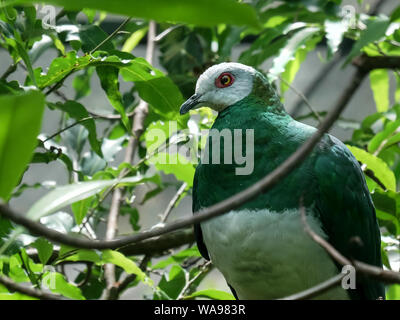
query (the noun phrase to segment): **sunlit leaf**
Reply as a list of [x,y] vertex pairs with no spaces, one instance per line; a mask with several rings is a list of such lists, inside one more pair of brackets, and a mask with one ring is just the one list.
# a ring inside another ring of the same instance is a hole
[[379,112],[383,112],[388,110],[390,102],[389,97],[389,77],[388,70],[384,69],[377,69],[370,71],[369,75],[371,88],[373,93],[377,111]]
[[136,47],[146,34],[148,29],[148,26],[146,26],[132,33],[128,39],[125,42],[122,48],[122,51],[129,52],[130,52]]
[[216,300],[236,300],[234,296],[230,293],[214,289],[205,289],[207,290],[202,290],[195,292],[190,295],[185,297],[185,300],[197,298],[196,297],[206,298]]
[[396,191],[396,180],[394,174],[383,160],[371,154],[366,151],[359,148],[353,146],[347,145],[350,150],[357,159],[357,160],[366,165],[368,169],[372,170],[377,178],[381,181],[386,188],[392,190]]
[[33,151],[37,144],[37,139],[41,126],[42,116],[44,108],[44,98],[42,94],[36,91],[32,91],[25,93],[17,93],[13,95],[6,95],[0,96],[0,178],[0,198],[7,200],[11,194],[12,190],[17,184],[26,167],[33,155]]

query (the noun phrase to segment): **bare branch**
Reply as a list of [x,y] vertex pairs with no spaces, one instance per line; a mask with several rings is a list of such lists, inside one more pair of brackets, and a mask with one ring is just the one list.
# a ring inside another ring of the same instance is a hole
[[162,215],[161,216],[161,223],[165,223],[170,213],[175,206],[180,197],[183,193],[185,190],[187,186],[187,184],[185,181],[178,190],[177,192],[171,200],[168,205],[166,209]]
[[363,69],[367,72],[368,72],[374,69],[396,69],[400,68],[400,56],[368,56],[364,54],[354,59],[352,63],[356,66]]

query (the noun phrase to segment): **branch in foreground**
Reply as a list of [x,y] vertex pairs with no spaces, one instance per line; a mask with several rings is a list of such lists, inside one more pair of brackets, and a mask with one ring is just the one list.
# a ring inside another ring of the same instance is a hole
[[368,72],[374,69],[395,69],[400,68],[400,56],[368,56],[364,54],[362,55],[357,57],[352,61],[353,65],[354,65]]
[[8,290],[20,292],[20,293],[33,297],[44,300],[66,300],[66,298],[61,296],[49,293],[44,292],[40,290],[35,289],[28,287],[22,286],[22,285],[15,282],[9,278],[4,276],[0,276],[0,283],[5,286]]
[[266,176],[253,185],[242,191],[214,205],[196,212],[193,216],[187,217],[165,225],[164,227],[151,229],[131,236],[107,241],[90,240],[74,238],[50,229],[21,215],[16,213],[4,205],[0,205],[0,214],[18,224],[22,225],[35,234],[43,236],[52,241],[68,245],[79,248],[96,249],[114,249],[174,231],[212,218],[237,208],[244,203],[255,198],[262,193],[270,189],[285,177],[309,155],[321,138],[330,128],[340,115],[355,92],[360,85],[366,73],[363,69],[357,69],[350,84],[338,100],[333,109],[326,117],[316,132],[295,152],[277,168]]
[[300,209],[302,222],[304,226],[304,230],[308,233],[313,240],[326,250],[329,255],[337,262],[342,265],[353,265],[356,271],[383,282],[392,283],[396,283],[400,284],[400,272],[396,272],[389,270],[385,270],[381,268],[355,260],[351,261],[339,252],[330,244],[324,239],[317,234],[311,229],[306,220],[304,207],[302,205]]
[[[145,240],[137,243],[133,243],[120,248],[117,250],[127,256],[142,255],[149,255],[154,256],[161,255],[167,251],[178,247],[192,243],[195,241],[193,230],[191,227],[186,229],[180,230],[173,232],[157,237]],[[37,250],[38,249],[32,248],[27,249],[27,253],[32,260],[37,263],[40,263],[40,261]],[[52,264],[58,257],[59,250],[55,249],[52,254],[48,261],[49,264]]]
[[278,300],[301,300],[310,299],[321,294],[334,287],[340,284],[342,279],[342,278],[346,275],[341,273],[323,282],[318,284],[315,286],[298,293],[285,297]]

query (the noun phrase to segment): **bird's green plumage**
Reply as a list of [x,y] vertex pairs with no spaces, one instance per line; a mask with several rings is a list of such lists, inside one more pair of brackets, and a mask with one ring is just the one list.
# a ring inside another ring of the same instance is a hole
[[[268,209],[278,212],[299,207],[299,200],[302,196],[305,207],[310,208],[320,221],[330,243],[346,256],[381,267],[380,244],[380,235],[371,198],[368,191],[363,174],[357,161],[344,144],[334,137],[326,134],[305,161],[285,178],[267,192],[244,204],[240,208],[253,209]],[[254,129],[254,171],[249,175],[235,175],[236,164],[199,164],[196,170],[193,188],[193,212],[221,201],[245,189],[275,169],[303,144],[317,129],[295,121],[287,114],[273,89],[261,74],[256,75],[252,93],[243,99],[220,112],[213,125],[213,129],[222,130],[242,129],[244,135],[246,129]],[[369,279],[363,279],[359,276],[356,290],[350,290],[350,297],[354,299],[375,299],[384,295],[383,285]],[[204,256],[208,257],[206,248],[201,238],[201,230],[199,225],[195,227],[199,249]],[[219,148],[224,149],[223,138]],[[212,146],[208,157],[212,157]],[[361,242],[353,241],[357,237]]]

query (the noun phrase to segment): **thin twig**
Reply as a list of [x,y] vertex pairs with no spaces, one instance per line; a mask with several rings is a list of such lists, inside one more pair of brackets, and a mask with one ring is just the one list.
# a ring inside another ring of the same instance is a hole
[[8,76],[17,70],[17,66],[20,60],[19,61],[10,65],[0,78],[0,80],[6,80]]
[[94,117],[88,117],[81,119],[66,127],[53,134],[44,140],[43,143],[44,143],[54,138],[60,134],[83,122],[94,119]]
[[350,260],[344,256],[338,251],[330,244],[324,239],[313,231],[308,224],[306,220],[305,209],[301,204],[300,210],[302,223],[303,223],[304,229],[313,240],[317,243],[336,261],[343,266],[348,265],[353,265],[356,271],[383,282],[392,283],[400,283],[400,272],[396,272],[389,270],[385,270],[379,267],[355,260]]
[[[188,291],[190,287],[200,276],[209,271],[209,267],[211,266],[211,261],[207,261],[200,267],[200,271],[192,278],[193,279],[187,280],[185,285],[182,289],[176,300],[181,300],[185,299],[185,295],[187,291]],[[188,273],[185,274],[188,275]]]
[[319,112],[316,112],[305,95],[294,86],[290,83],[284,79],[280,76],[277,77],[283,82],[294,92],[305,102],[311,112],[315,117],[318,121],[320,125],[322,121],[322,120],[318,113]]
[[129,17],[124,20],[111,34],[101,42],[94,48],[88,53],[91,54],[98,50],[101,47],[107,42],[117,35],[120,30],[133,18]]
[[163,214],[162,214],[160,219],[161,221],[161,223],[165,223],[170,213],[175,206],[180,197],[183,193],[185,190],[187,186],[187,184],[185,181],[178,190],[174,196],[169,203]]

